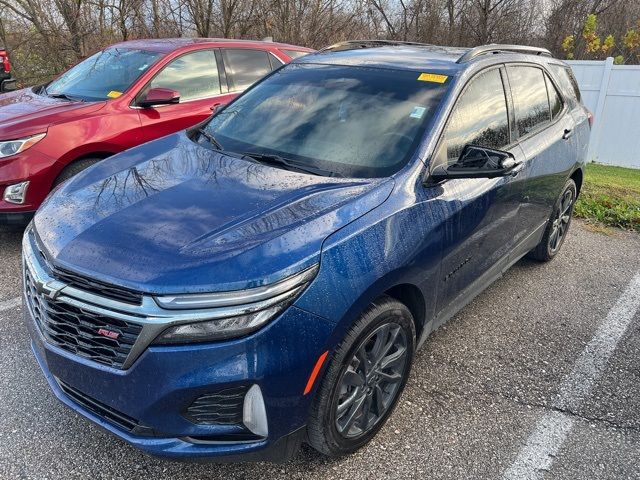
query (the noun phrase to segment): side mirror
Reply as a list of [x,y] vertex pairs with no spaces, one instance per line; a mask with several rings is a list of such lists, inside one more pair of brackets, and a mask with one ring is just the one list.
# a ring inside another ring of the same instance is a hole
[[143,108],[148,108],[160,105],[177,104],[180,100],[180,93],[175,90],[167,88],[151,88],[144,97],[137,102],[137,105]]
[[430,181],[435,182],[455,178],[493,178],[515,174],[522,168],[522,164],[516,161],[514,156],[509,152],[472,145],[466,145],[463,150],[457,162],[450,165],[440,165],[434,168],[430,174]]
[[8,92],[17,90],[17,83],[15,79],[7,79],[0,82],[0,92]]

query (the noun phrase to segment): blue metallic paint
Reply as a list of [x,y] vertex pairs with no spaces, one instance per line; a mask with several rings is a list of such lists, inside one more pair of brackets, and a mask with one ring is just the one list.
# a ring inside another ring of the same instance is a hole
[[[519,176],[493,179],[454,180],[434,185],[425,184],[430,159],[451,108],[469,78],[481,70],[504,62],[499,55],[482,58],[462,67],[449,63],[444,53],[425,66],[452,75],[450,88],[414,156],[405,168],[389,179],[334,179],[294,173],[226,156],[192,143],[182,132],[128,151],[85,171],[48,199],[34,218],[35,228],[56,264],[99,279],[153,294],[229,290],[268,284],[320,260],[318,276],[292,306],[262,329],[246,338],[201,345],[149,348],[128,371],[118,371],[75,357],[44,342],[28,317],[34,351],[57,396],[74,409],[147,452],[176,457],[221,456],[265,449],[281,437],[304,427],[315,389],[307,396],[301,395],[318,355],[338,345],[355,318],[374,299],[398,285],[418,291],[424,308],[418,329],[422,340],[478,291],[477,279],[485,273],[490,280],[519,258],[537,240],[563,182],[585,162],[586,114],[578,110],[563,113],[575,120],[577,141],[563,145],[557,135],[563,124],[554,125],[544,134],[513,145],[512,153],[527,163]],[[268,440],[252,444],[206,445],[188,444],[177,437],[219,433],[221,428],[190,425],[178,412],[189,400],[213,387],[229,386],[258,382],[264,390],[270,429]],[[64,396],[50,378],[53,373],[91,396],[167,434],[165,439],[133,437],[89,414]],[[395,68],[388,54],[365,60],[344,53],[309,55],[300,61],[363,64]],[[513,54],[508,59],[527,61],[527,56]],[[416,56],[414,68],[423,68]]]

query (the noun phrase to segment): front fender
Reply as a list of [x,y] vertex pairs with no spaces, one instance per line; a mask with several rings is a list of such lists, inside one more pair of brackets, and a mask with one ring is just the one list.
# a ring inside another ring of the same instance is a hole
[[434,228],[428,215],[421,214],[425,204],[398,201],[392,197],[388,201],[351,224],[328,237],[323,245],[319,272],[313,283],[296,304],[301,308],[328,319],[336,324],[333,334],[333,345],[339,344],[348,329],[372,301],[393,287],[402,284],[415,285],[420,291],[425,303],[425,325],[433,318],[437,291],[434,279],[438,276],[442,240],[439,228]]

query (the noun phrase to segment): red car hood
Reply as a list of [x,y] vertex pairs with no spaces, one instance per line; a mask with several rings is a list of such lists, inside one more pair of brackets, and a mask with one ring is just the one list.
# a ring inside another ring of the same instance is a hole
[[80,115],[98,110],[104,106],[106,102],[73,102],[62,99],[51,98],[34,93],[31,87],[13,92],[7,93],[0,96],[0,140],[5,140],[18,138],[43,132],[51,125],[74,118]]

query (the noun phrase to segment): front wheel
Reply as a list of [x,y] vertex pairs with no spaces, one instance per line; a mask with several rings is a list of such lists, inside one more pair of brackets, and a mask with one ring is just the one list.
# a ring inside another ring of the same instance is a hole
[[339,456],[353,452],[370,441],[384,424],[396,405],[410,372],[415,348],[416,336],[413,317],[405,305],[389,297],[382,297],[367,309],[348,332],[345,339],[336,350],[326,375],[314,400],[307,429],[309,444],[321,453],[331,456]]
[[539,261],[547,262],[553,259],[559,251],[566,238],[572,218],[573,209],[577,196],[577,190],[575,182],[570,178],[565,185],[561,195],[556,204],[548,223],[541,241],[528,255],[529,257]]

